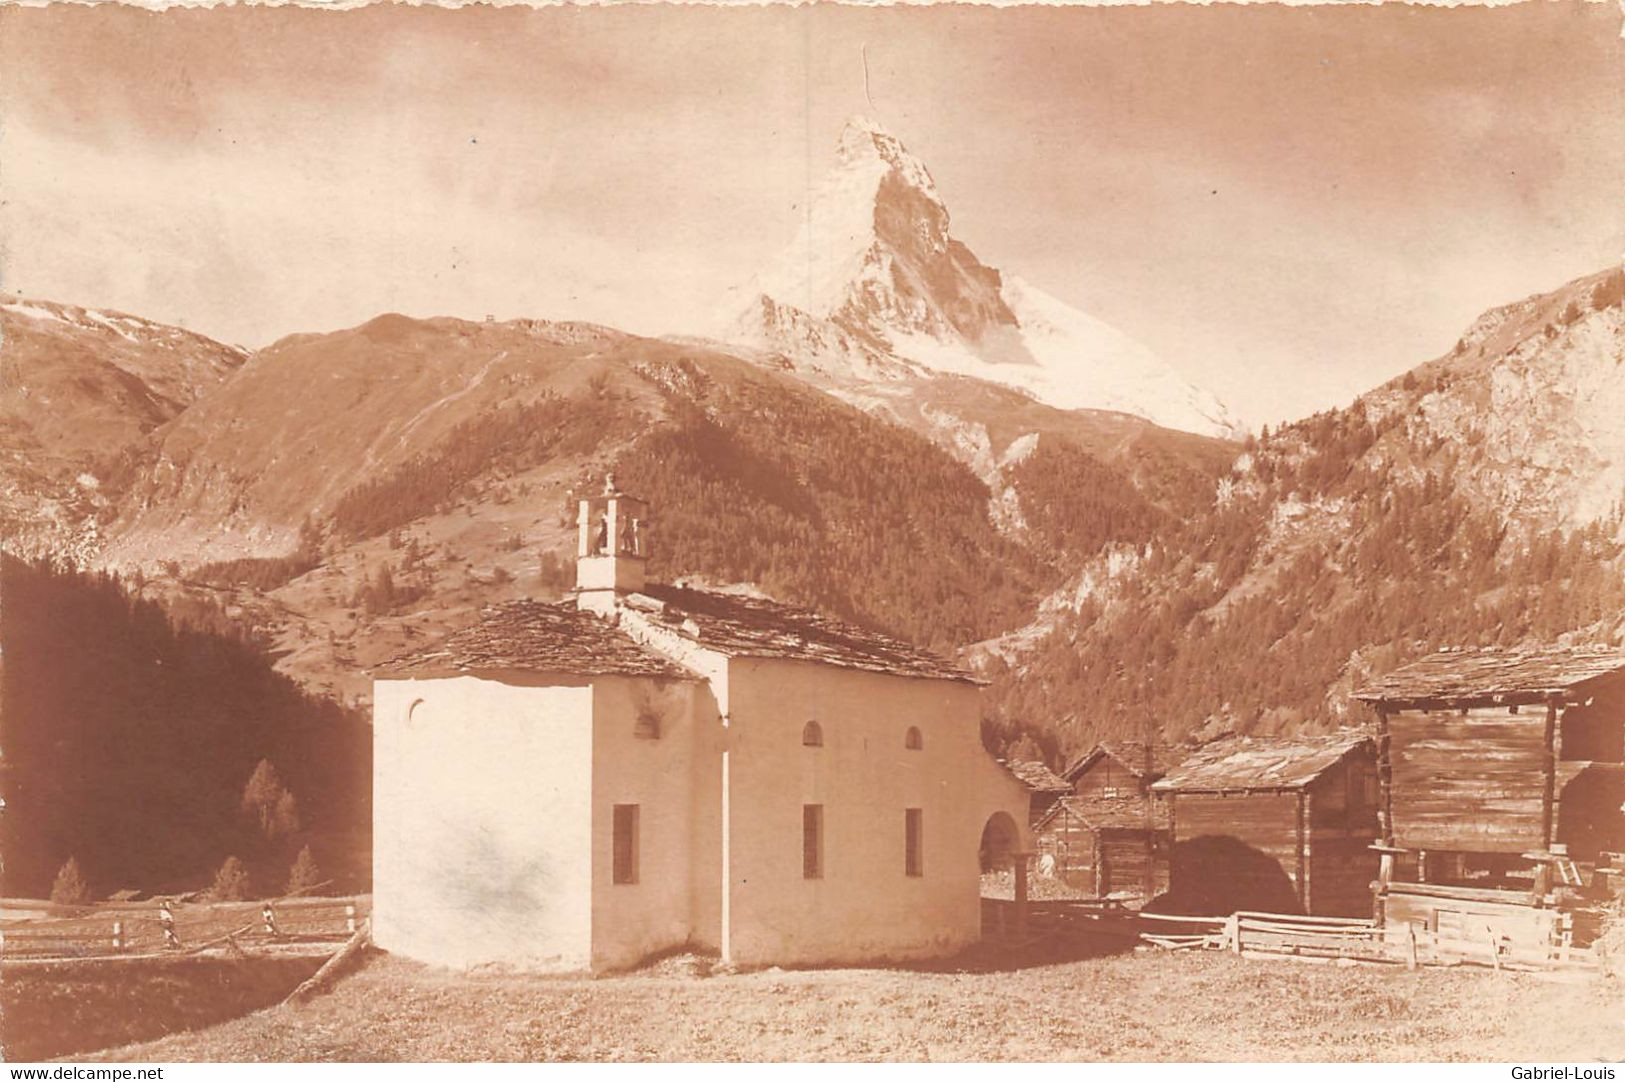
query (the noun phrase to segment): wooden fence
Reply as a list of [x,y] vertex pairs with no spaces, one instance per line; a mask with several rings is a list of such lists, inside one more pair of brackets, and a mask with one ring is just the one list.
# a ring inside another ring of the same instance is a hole
[[996,936],[1008,943],[1017,945],[1078,935],[1105,936],[1132,942],[1140,934],[1133,911],[1113,901],[1090,899],[1034,900],[1024,904],[1005,899],[983,897],[982,901],[983,935]]
[[1422,965],[1476,965],[1499,969],[1542,970],[1599,968],[1599,960],[1594,950],[1563,944],[1537,946],[1513,941],[1485,925],[1481,938],[1463,938],[1460,932],[1447,936],[1413,924],[1381,926],[1370,920],[1245,912],[1219,918],[1139,913],[1141,942],[1171,950],[1190,949],[1226,950],[1247,956],[1288,956],[1332,960],[1337,959],[1404,964],[1410,969]]
[[1111,936],[1168,950],[1223,950],[1250,957],[1293,957],[1307,960],[1380,962],[1407,966],[1470,965],[1513,970],[1598,970],[1602,961],[1595,950],[1564,943],[1537,945],[1513,940],[1484,924],[1478,936],[1459,928],[1443,934],[1412,923],[1381,926],[1371,920],[1244,911],[1221,917],[1134,912],[1099,900],[1048,900],[1027,902],[1025,908],[1011,900],[983,898],[983,932],[1021,946],[1080,933]]
[[[167,947],[171,952],[193,952],[234,942],[251,945],[317,943],[346,940],[368,914],[366,900],[350,898],[299,898],[273,902],[273,915],[278,935],[273,937],[264,926],[261,902],[178,905],[173,908],[174,930],[180,947]],[[158,953],[167,949],[156,905],[109,904],[86,907],[71,915],[38,920],[10,921],[0,925],[0,960],[68,959]]]

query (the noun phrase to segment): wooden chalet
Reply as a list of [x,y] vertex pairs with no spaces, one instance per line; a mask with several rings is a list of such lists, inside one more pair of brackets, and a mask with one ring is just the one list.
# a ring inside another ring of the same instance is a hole
[[1590,942],[1608,900],[1625,891],[1625,651],[1599,648],[1552,648],[1533,650],[1443,650],[1355,691],[1377,713],[1382,863],[1376,887],[1377,912],[1386,923],[1423,925],[1434,933],[1477,941],[1488,933],[1512,943],[1540,946]]
[[1165,773],[1170,752],[1165,746],[1128,741],[1098,744],[1061,775],[1067,790],[1033,826],[1038,854],[1053,857],[1056,876],[1069,885],[1097,897],[1143,903],[1168,888],[1167,818],[1159,802],[1153,801],[1149,786]]
[[1378,855],[1369,848],[1378,825],[1375,744],[1368,733],[1346,730],[1331,735],[1281,739],[1224,738],[1197,750],[1150,787],[1165,803],[1171,837],[1169,909],[1220,916],[1242,910],[1336,916],[1368,916],[1371,911],[1370,884],[1378,869]]
[[1036,823],[1048,813],[1058,799],[1071,793],[1071,786],[1042,762],[1030,760],[1014,760],[1005,763],[1006,768],[1030,794],[1029,823]]

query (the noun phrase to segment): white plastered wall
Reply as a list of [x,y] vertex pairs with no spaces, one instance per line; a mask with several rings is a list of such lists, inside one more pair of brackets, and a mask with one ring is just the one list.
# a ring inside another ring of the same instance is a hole
[[455,965],[497,962],[534,967],[581,970],[591,963],[593,691],[583,680],[567,677],[524,685],[468,676],[374,682],[374,938],[380,947],[425,961]]
[[[740,965],[845,963],[940,956],[965,948],[980,936],[979,853],[982,831],[990,816],[1002,810],[1013,817],[1025,849],[1027,793],[988,756],[980,741],[979,691],[967,683],[892,676],[791,661],[736,659],[729,664],[730,746],[729,902],[731,960]],[[806,880],[802,866],[802,810],[805,804],[824,805],[824,875]],[[905,875],[905,808],[923,810],[924,875]],[[808,719],[820,722],[824,746],[803,748],[800,734]],[[922,729],[924,748],[905,749],[905,733],[911,724]]]
[[[705,746],[714,746],[719,713],[706,685],[697,681],[609,677],[595,680],[592,813],[593,843],[592,965],[596,970],[624,968],[660,952],[692,945],[715,946],[715,936],[696,926],[708,911],[701,897],[708,885],[696,875],[710,864],[697,857],[702,847],[696,838],[696,807],[707,789],[696,766]],[[613,881],[613,807],[618,803],[638,806],[637,882],[618,884]],[[716,883],[710,883],[709,894],[716,896]]]

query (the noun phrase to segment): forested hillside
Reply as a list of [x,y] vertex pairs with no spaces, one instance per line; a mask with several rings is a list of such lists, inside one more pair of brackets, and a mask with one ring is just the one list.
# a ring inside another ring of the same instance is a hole
[[690,362],[678,362],[660,380],[668,388],[669,420],[635,443],[615,465],[619,483],[652,501],[656,516],[651,575],[663,580],[691,574],[722,583],[750,583],[783,600],[807,604],[947,651],[1024,623],[1042,589],[1059,580],[1058,572],[992,527],[987,512],[989,489],[968,470],[922,437],[875,419],[817,392],[756,378],[715,381]]
[[987,652],[994,728],[1025,722],[1054,730],[1061,753],[1076,753],[1098,737],[1324,729],[1348,721],[1347,691],[1362,679],[1441,645],[1507,645],[1560,639],[1616,641],[1625,629],[1625,543],[1618,487],[1611,506],[1597,507],[1596,481],[1619,463],[1597,453],[1611,433],[1573,422],[1623,382],[1619,272],[1595,276],[1485,316],[1447,358],[1364,396],[1349,409],[1322,413],[1251,442],[1207,509],[1182,521],[1168,521],[1146,544],[1120,547],[1088,568],[1076,607],[1063,612],[1034,646]]
[[[114,528],[108,561],[147,569],[153,595],[222,598],[240,620],[278,642],[283,670],[350,702],[368,694],[368,667],[411,643],[461,624],[484,602],[551,594],[569,583],[574,540],[567,492],[597,486],[608,469],[655,506],[654,575],[743,584],[947,651],[1019,628],[1080,563],[1111,542],[1140,542],[1207,496],[1228,457],[1223,444],[1116,415],[1064,414],[1002,389],[946,380],[928,412],[940,422],[954,405],[953,436],[837,399],[794,376],[700,343],[644,339],[603,328],[526,321],[485,324],[386,316],[332,335],[295,337],[259,353],[221,392],[156,435],[157,449]],[[329,389],[318,401],[306,401],[312,383]]]
[[[222,612],[195,604],[179,614],[133,598],[117,578],[0,557],[0,641],[5,674],[0,686],[0,730],[7,807],[2,818],[6,895],[43,897],[63,862],[74,857],[95,897],[120,889],[187,889],[203,886],[228,854],[268,871],[267,891],[280,890],[297,849],[313,840],[324,865],[355,883],[349,856],[370,820],[370,731],[362,719],[311,695],[277,672],[260,644],[243,639]],[[268,831],[242,808],[245,789],[261,761],[269,761],[291,797],[276,831]]]
[[[991,748],[1060,759],[1102,736],[1325,728],[1345,720],[1346,690],[1361,678],[1436,645],[1615,636],[1625,607],[1620,497],[1625,491],[1625,275],[1613,270],[1485,313],[1450,352],[1354,402],[1238,445],[1163,430],[1118,414],[1059,411],[975,380],[937,378],[886,396],[833,395],[759,357],[741,358],[704,342],[647,339],[592,325],[380,317],[349,331],[292,337],[255,355],[216,390],[156,429],[109,492],[123,492],[101,559],[148,572],[143,596],[219,610],[275,647],[278,668],[309,688],[364,707],[372,664],[469,619],[481,603],[555,593],[569,584],[574,539],[568,492],[599,485],[606,470],[654,505],[653,575],[745,584],[947,652],[968,648],[991,679],[985,730]],[[257,654],[251,678],[218,680],[179,709],[153,707],[197,738],[211,723],[206,708],[273,674]],[[232,768],[280,724],[265,720],[254,736],[224,729]],[[62,700],[86,742],[94,710]],[[117,586],[72,579],[91,594]]]

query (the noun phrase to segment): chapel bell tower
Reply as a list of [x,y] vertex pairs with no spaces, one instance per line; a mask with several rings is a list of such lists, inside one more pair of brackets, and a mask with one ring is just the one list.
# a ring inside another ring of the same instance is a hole
[[583,498],[578,501],[578,549],[576,585],[578,606],[604,612],[613,611],[615,595],[641,590],[645,583],[649,521],[647,504],[642,500],[618,491],[612,473],[606,476],[602,494]]

